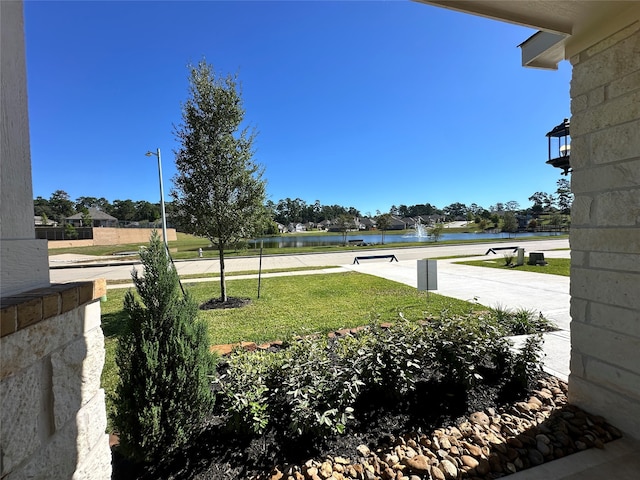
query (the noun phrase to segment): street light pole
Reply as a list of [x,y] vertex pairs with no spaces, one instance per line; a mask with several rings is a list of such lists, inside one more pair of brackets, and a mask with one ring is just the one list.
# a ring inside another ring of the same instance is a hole
[[144,155],[149,156],[157,156],[158,162],[159,184],[160,190],[161,210],[162,228],[163,238],[167,255],[169,251],[167,234],[166,223],[166,216],[164,199],[163,180],[162,175],[161,154],[159,147],[156,152],[149,151]]

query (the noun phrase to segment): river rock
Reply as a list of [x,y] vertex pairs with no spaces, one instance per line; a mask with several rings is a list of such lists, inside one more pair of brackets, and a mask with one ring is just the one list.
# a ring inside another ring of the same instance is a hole
[[428,457],[421,455],[417,455],[412,457],[406,457],[403,461],[404,464],[412,470],[419,473],[424,472],[428,472],[430,469],[430,463]]
[[446,478],[444,472],[441,470],[436,466],[431,466],[430,471],[431,477],[435,480],[445,480]]
[[450,461],[445,459],[440,463],[439,468],[444,472],[446,479],[451,480],[456,479],[458,474],[457,467]]
[[530,449],[532,450],[528,450],[528,457],[532,465],[536,466],[541,464],[544,463],[544,457],[541,452],[536,449]]
[[483,426],[487,426],[490,425],[490,420],[488,416],[483,412],[473,412],[469,417],[471,422],[475,424]]
[[479,462],[474,457],[467,455],[462,455],[460,458],[463,464],[471,468],[474,468],[478,466]]

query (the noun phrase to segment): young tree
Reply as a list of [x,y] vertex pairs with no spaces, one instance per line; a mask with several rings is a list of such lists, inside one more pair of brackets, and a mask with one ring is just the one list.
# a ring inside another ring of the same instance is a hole
[[140,301],[130,291],[125,295],[126,332],[118,342],[116,360],[119,370],[119,382],[116,388],[115,403],[116,407],[115,424],[120,436],[120,445],[126,455],[140,461],[156,462],[188,442],[201,426],[214,402],[209,376],[216,365],[210,353],[206,325],[197,319],[198,305],[189,295],[183,296],[179,285],[177,273],[165,254],[164,245],[158,234],[154,231],[148,248],[140,251],[144,274],[142,278],[135,269],[132,276]]
[[378,229],[381,230],[382,234],[382,238],[381,243],[384,244],[384,237],[385,231],[389,229],[391,224],[391,214],[387,213],[381,215],[380,216],[379,214],[376,221]]
[[174,178],[174,189],[172,193],[175,203],[175,214],[182,218],[181,224],[186,228],[188,233],[206,237],[218,249],[220,266],[220,301],[227,302],[225,274],[224,250],[243,239],[250,238],[263,226],[265,214],[265,183],[262,179],[263,169],[253,161],[253,142],[256,135],[247,128],[239,130],[245,114],[235,76],[218,77],[212,67],[203,60],[196,66],[190,66],[189,97],[182,107],[182,123],[174,130],[181,147],[176,152],[176,165],[178,173]]
[[442,235],[443,234],[444,226],[442,223],[436,223],[434,226],[428,229],[428,236],[433,239],[434,242],[438,242]]
[[503,223],[502,230],[508,233],[509,237],[517,232],[518,228],[518,223],[517,219],[515,215],[512,211],[506,211],[503,217]]

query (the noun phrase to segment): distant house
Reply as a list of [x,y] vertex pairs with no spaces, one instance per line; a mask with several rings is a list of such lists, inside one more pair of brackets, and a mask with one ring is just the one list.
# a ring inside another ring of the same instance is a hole
[[374,219],[368,218],[370,217],[360,218],[360,228],[366,230],[371,230],[376,228],[377,224]]
[[47,218],[44,222],[42,216],[36,215],[34,217],[34,225],[37,226],[52,226],[54,227],[58,225],[54,220],[50,219]]
[[306,229],[304,225],[300,223],[290,223],[287,228],[290,233],[297,232],[302,232],[306,231]]
[[118,220],[114,217],[91,206],[88,210],[88,214],[92,221],[92,225],[83,225],[83,213],[78,213],[69,217],[66,217],[66,222],[76,227],[88,226],[97,227],[118,227]]
[[391,215],[390,224],[388,230],[403,230],[408,228],[407,223],[402,219],[394,215]]
[[323,230],[328,230],[331,224],[331,221],[329,220],[323,220],[317,224],[317,228]]

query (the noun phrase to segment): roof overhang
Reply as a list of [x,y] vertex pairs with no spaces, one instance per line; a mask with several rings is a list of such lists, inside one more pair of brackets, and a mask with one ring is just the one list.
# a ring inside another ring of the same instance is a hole
[[414,0],[414,1],[515,24],[535,29],[541,30],[521,44],[524,66],[555,69],[559,61],[569,58],[636,21],[640,21],[640,2],[620,0],[521,0],[517,1],[495,0]]

